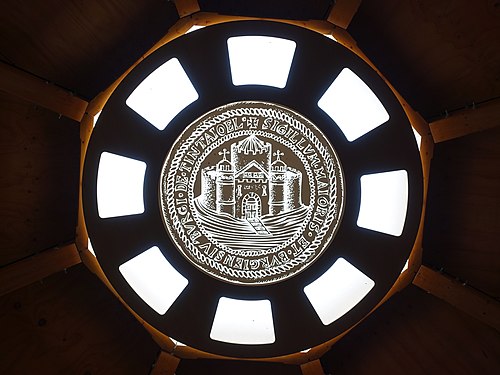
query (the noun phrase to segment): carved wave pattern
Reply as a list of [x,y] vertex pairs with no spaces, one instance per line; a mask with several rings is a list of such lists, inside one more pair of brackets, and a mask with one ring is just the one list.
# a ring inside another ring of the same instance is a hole
[[236,251],[263,251],[271,249],[284,243],[297,233],[302,227],[307,217],[309,210],[309,206],[303,206],[292,211],[272,216],[265,216],[261,217],[261,221],[271,234],[257,234],[252,226],[247,220],[243,219],[234,218],[229,215],[217,213],[207,208],[195,198],[194,204],[199,221],[211,239],[224,246]]

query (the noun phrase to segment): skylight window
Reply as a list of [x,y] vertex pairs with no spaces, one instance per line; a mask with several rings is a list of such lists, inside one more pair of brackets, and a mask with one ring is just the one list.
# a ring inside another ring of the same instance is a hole
[[347,313],[363,299],[375,285],[374,281],[343,258],[339,258],[326,272],[317,279],[305,287],[304,291],[311,304],[318,315],[324,326],[329,325]]
[[295,41],[280,38],[263,36],[241,36],[237,37],[232,37],[227,40],[232,80],[233,84],[237,86],[242,85],[263,85],[284,88],[287,82],[296,46]]
[[349,142],[353,141],[364,135],[388,121],[389,116],[384,106],[373,92],[354,72],[345,67],[318,101],[318,106],[332,118],[344,134]]
[[247,344],[252,345],[273,343],[275,340],[274,325],[272,313],[271,304],[269,300],[243,300],[220,297],[210,335],[211,339],[224,342],[238,344]]
[[127,105],[159,130],[163,130],[177,114],[190,104],[198,99],[199,96],[188,76],[177,58],[172,58],[155,70],[142,81],[131,94],[126,101]]
[[361,188],[361,198],[360,209],[357,222],[358,226],[368,229],[396,236],[401,236],[405,222],[408,202],[408,176],[405,170],[394,171],[365,175],[360,178]]
[[97,202],[99,217],[105,218],[144,213],[144,204],[143,191],[146,163],[141,161],[106,152],[101,154],[98,170],[97,181]]
[[189,281],[177,271],[168,261],[156,245],[119,266],[119,270],[127,282],[138,295],[154,310],[161,315],[165,314],[186,287]]

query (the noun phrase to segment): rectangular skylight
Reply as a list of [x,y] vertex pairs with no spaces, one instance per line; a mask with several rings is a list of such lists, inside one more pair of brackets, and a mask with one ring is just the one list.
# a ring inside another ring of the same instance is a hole
[[408,202],[408,176],[405,170],[394,171],[365,175],[361,176],[360,180],[361,186],[361,201],[357,224],[360,227],[396,236],[401,236],[405,222]]
[[274,325],[270,300],[243,300],[220,297],[210,334],[211,339],[228,343],[253,345],[274,343],[275,339]]
[[360,302],[369,292],[375,285],[374,281],[343,258],[339,258],[326,272],[304,288],[304,291],[311,304],[318,315],[321,321],[325,326],[330,324],[341,317],[348,312]]
[[104,218],[121,216],[144,213],[144,208],[143,189],[146,166],[145,162],[106,152],[101,154],[98,170],[97,181],[97,201],[99,217]]
[[199,97],[191,81],[177,58],[172,58],[159,67],[154,71],[139,84],[126,101],[127,105],[159,130],[163,130],[177,114]]
[[153,309],[159,314],[164,315],[186,287],[189,281],[177,271],[168,261],[164,256],[158,247],[154,246],[135,257],[119,266],[119,270],[127,282],[138,295]]
[[227,42],[232,80],[234,85],[264,85],[282,88],[286,86],[296,46],[295,41],[280,38],[264,36],[240,36],[229,38]]
[[344,134],[350,143],[362,136],[388,121],[389,116],[384,106],[373,92],[361,78],[348,68],[344,68],[323,95],[318,102],[318,106],[332,118]]

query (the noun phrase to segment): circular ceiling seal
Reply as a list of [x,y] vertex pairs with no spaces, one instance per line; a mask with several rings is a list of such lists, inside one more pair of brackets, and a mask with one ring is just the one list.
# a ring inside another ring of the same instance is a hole
[[108,100],[93,131],[85,158],[82,187],[85,222],[98,262],[115,290],[140,317],[163,333],[199,350],[227,356],[253,358],[278,356],[297,352],[320,344],[348,330],[376,307],[397,279],[413,247],[420,220],[422,204],[422,174],[420,157],[409,121],[393,92],[373,69],[345,47],[317,33],[296,26],[264,21],[241,21],[211,26],[175,39],[148,56],[127,75]]
[[236,284],[250,285],[271,283],[285,280],[304,269],[318,258],[327,247],[338,226],[343,206],[343,181],[339,160],[333,148],[321,131],[306,118],[278,104],[252,101],[232,103],[212,110],[188,126],[171,148],[164,165],[161,178],[161,202],[165,225],[178,250],[199,269],[216,278]]

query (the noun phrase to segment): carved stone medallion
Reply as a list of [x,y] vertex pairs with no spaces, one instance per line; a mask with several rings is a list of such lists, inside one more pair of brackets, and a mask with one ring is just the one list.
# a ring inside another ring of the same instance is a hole
[[166,229],[177,248],[192,264],[213,277],[230,283],[250,285],[274,283],[290,277],[305,269],[322,254],[335,234],[342,214],[344,197],[344,185],[341,167],[333,147],[317,127],[301,115],[280,105],[263,102],[237,102],[214,109],[189,125],[176,141],[167,155],[162,172],[160,191],[162,211]]

